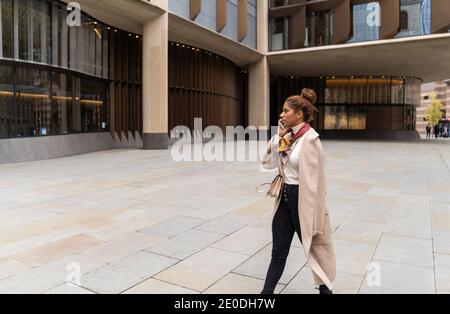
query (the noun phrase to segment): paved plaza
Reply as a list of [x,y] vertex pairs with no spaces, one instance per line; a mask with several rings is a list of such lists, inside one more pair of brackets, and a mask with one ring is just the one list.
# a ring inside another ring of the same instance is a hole
[[[272,201],[256,191],[257,184],[270,182],[275,174],[261,172],[258,162],[173,162],[168,151],[114,150],[59,159],[0,166],[0,293],[174,293],[179,294],[218,293],[260,293],[270,260]],[[328,199],[333,224],[338,273],[334,293],[450,293],[450,142],[414,143],[340,141],[324,141],[327,171]],[[277,289],[278,293],[317,293],[299,241],[295,238],[285,272]],[[69,279],[78,285],[65,284]]]

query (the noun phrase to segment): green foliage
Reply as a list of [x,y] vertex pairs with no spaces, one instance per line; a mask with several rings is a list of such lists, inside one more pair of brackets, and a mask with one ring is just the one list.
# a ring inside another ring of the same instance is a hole
[[442,107],[443,106],[441,101],[440,101],[435,93],[433,93],[431,102],[427,110],[426,119],[432,126],[438,125],[443,116]]

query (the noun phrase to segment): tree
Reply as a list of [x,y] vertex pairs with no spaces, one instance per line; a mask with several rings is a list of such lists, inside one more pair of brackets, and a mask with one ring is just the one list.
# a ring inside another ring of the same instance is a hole
[[427,110],[426,119],[431,125],[432,127],[438,125],[443,116],[442,107],[442,103],[439,98],[438,98],[436,93],[433,93],[431,102]]

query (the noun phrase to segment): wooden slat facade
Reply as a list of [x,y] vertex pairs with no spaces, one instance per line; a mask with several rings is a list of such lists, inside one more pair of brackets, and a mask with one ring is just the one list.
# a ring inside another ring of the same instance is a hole
[[110,32],[109,35],[109,95],[108,95],[110,107],[110,129],[111,133],[117,133],[117,135],[122,136],[122,132],[126,137],[130,131],[133,135],[137,131],[142,132],[143,123],[142,118],[142,37],[137,35],[119,31],[121,32]]
[[194,126],[194,118],[203,118],[203,127],[215,125],[225,130],[226,126],[235,126],[240,125],[245,126],[246,122],[247,98],[247,73],[228,60],[207,51],[180,44],[169,43],[169,131],[178,126],[186,126],[192,130]]

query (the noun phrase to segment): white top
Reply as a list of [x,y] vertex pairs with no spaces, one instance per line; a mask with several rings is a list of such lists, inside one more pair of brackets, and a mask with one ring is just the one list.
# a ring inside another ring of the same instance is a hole
[[[300,153],[304,140],[304,136],[295,143],[293,145],[289,160],[285,166],[284,171],[285,183],[292,185],[299,185],[299,163]],[[281,138],[277,135],[272,138],[271,143],[272,147],[278,147],[280,139]],[[293,128],[294,134],[300,130],[303,125],[303,123]]]

